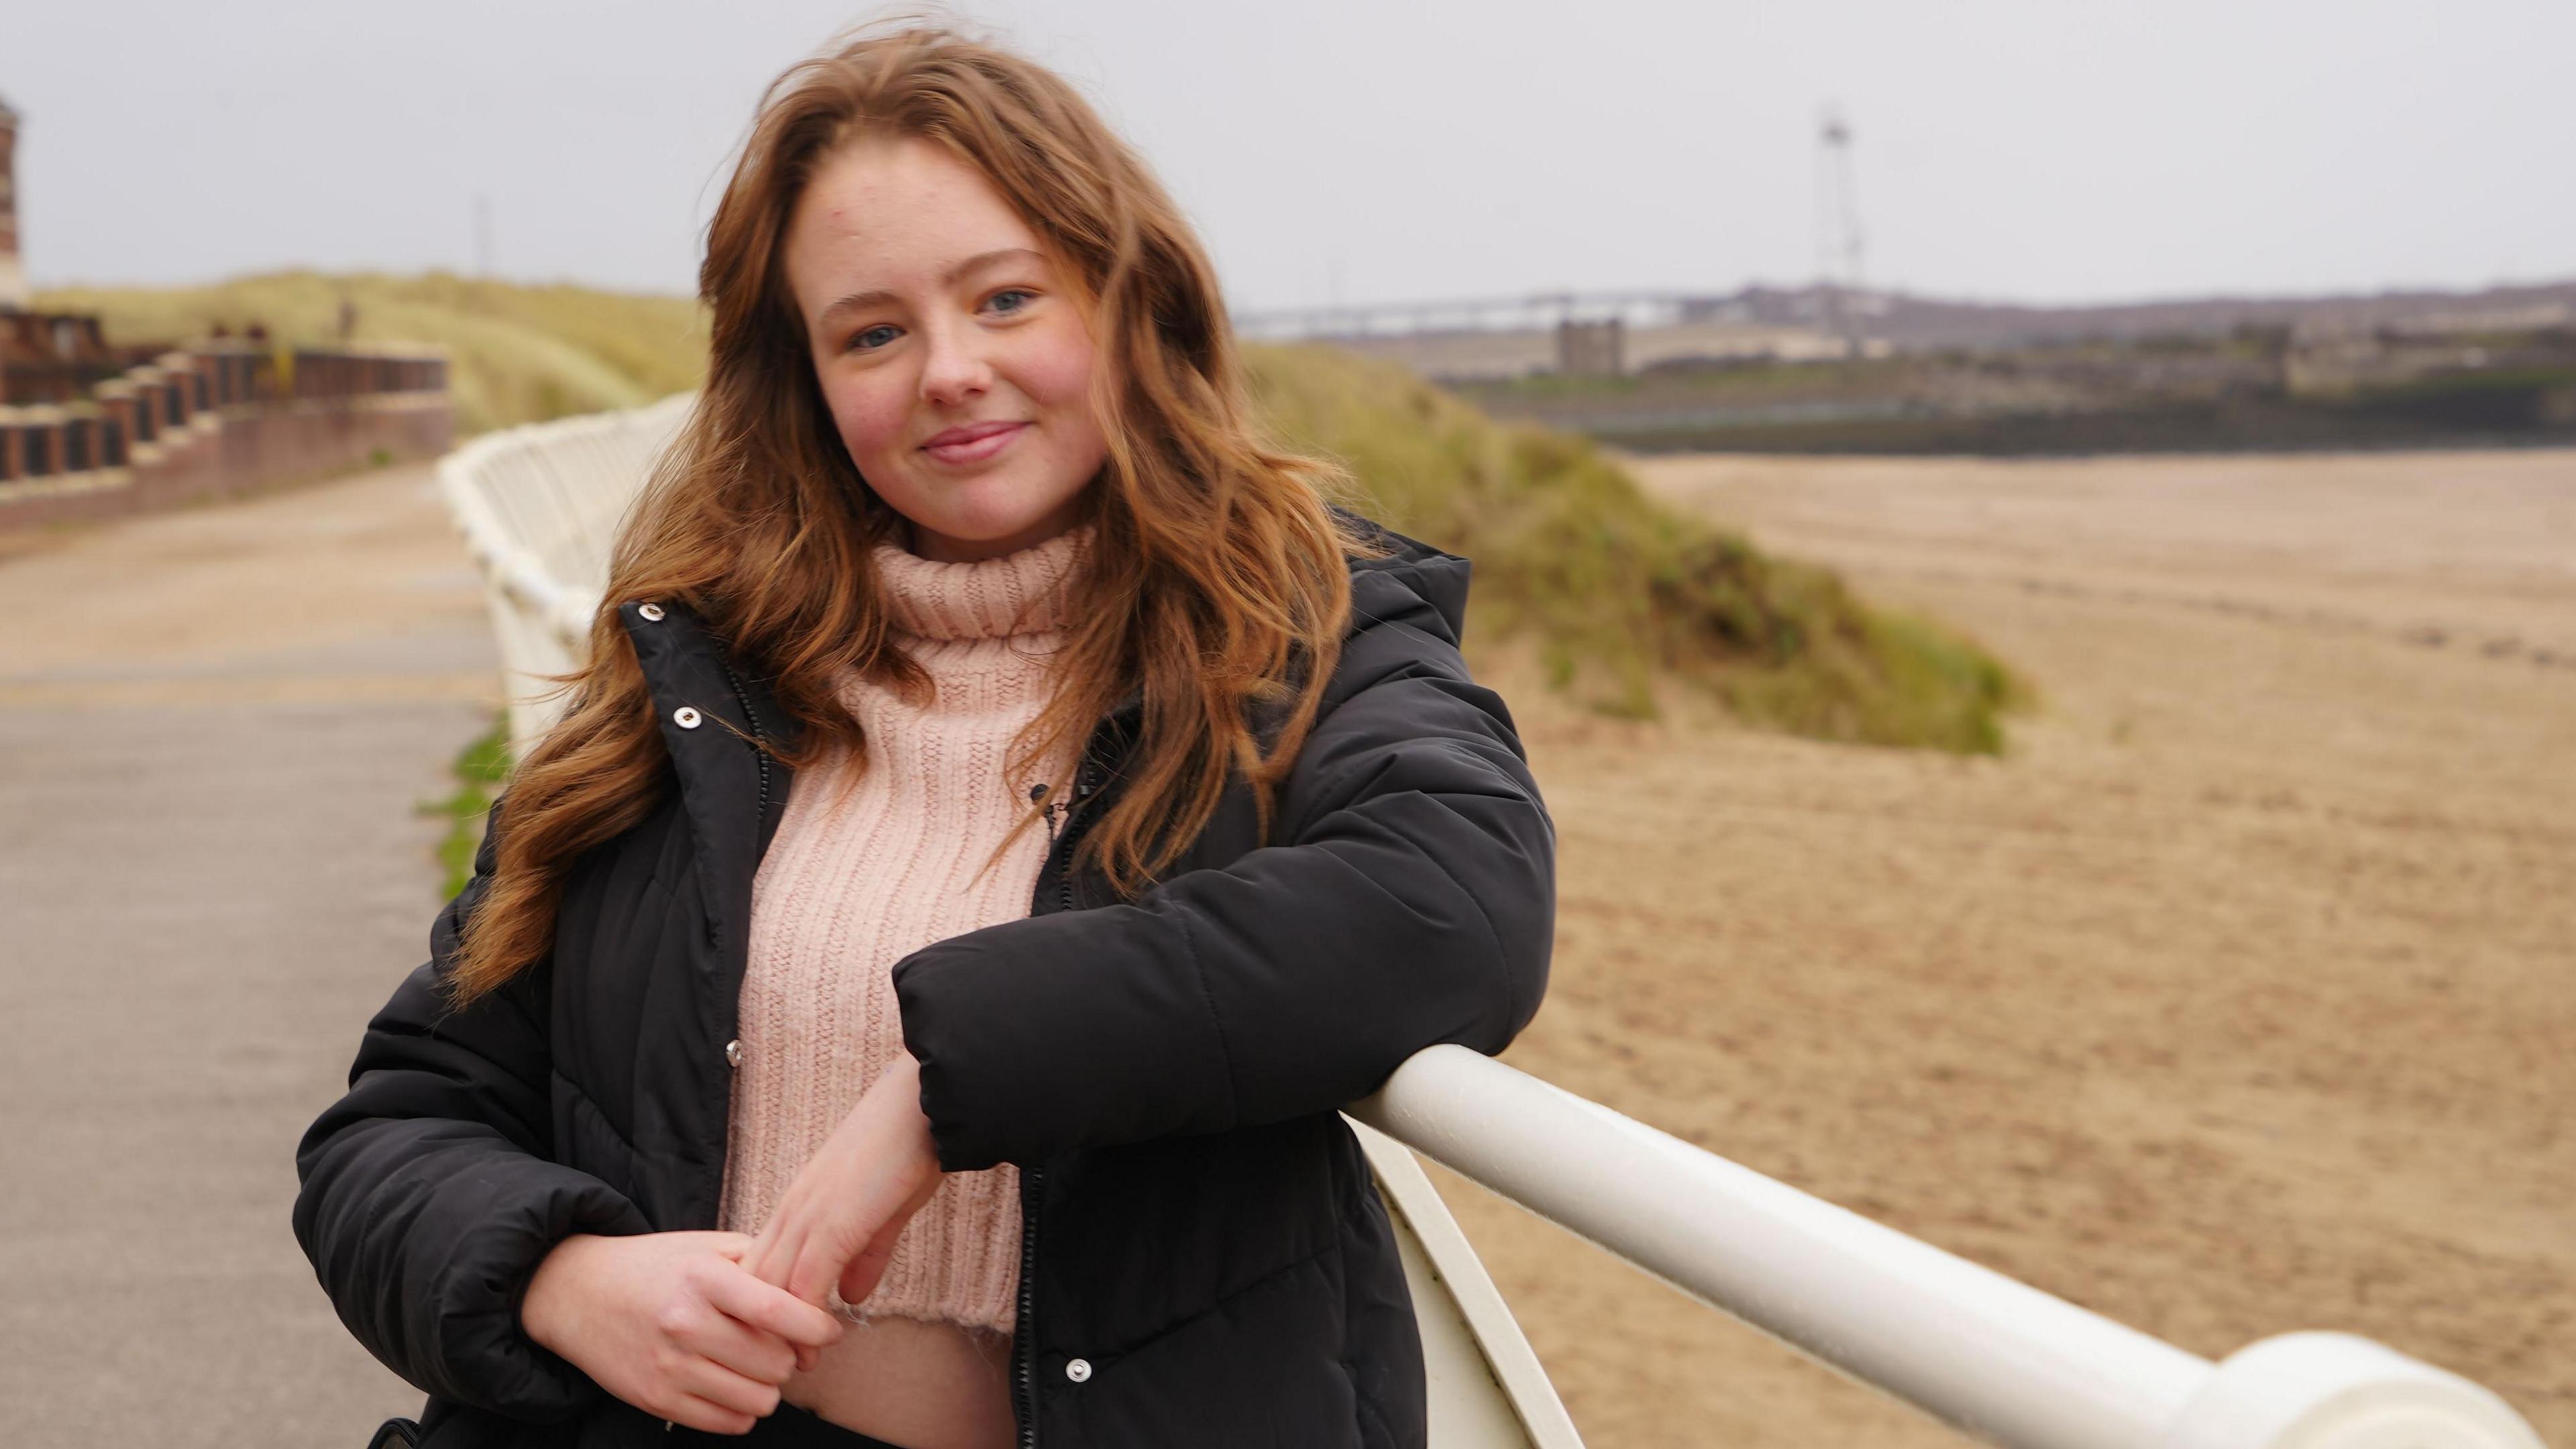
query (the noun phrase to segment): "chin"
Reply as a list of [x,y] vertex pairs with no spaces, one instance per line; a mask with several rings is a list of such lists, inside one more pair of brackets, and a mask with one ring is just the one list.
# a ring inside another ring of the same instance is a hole
[[997,500],[984,507],[968,500],[952,500],[966,505],[926,509],[919,512],[899,508],[919,532],[934,534],[955,544],[978,549],[994,549],[1007,544],[1012,552],[1044,540],[1022,536],[1042,528],[1060,512],[1061,502],[1032,505],[1021,502],[1004,503]]
[[1013,539],[1045,524],[1054,509],[1011,508],[1007,509],[971,509],[952,516],[944,522],[933,520],[928,526],[945,535],[961,541],[990,544]]

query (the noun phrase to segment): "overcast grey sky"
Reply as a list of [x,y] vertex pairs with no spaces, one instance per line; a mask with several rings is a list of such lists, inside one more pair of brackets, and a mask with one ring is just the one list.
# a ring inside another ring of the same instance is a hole
[[[1819,106],[1837,102],[1851,119],[1868,280],[1938,295],[2042,301],[2547,280],[2576,275],[2576,5],[2563,0],[2110,1],[2106,0],[1584,0],[1298,0],[963,0],[949,8],[1071,75],[1149,158],[1200,227],[1239,309],[1615,287],[1733,288],[1750,281],[1803,282],[1816,272],[1814,134]],[[24,116],[18,167],[27,265],[36,284],[188,282],[290,266],[401,271],[474,265],[476,196],[488,197],[498,275],[686,292],[718,181],[766,80],[869,7],[802,0],[591,4],[477,0],[8,4],[0,5],[0,91]]]

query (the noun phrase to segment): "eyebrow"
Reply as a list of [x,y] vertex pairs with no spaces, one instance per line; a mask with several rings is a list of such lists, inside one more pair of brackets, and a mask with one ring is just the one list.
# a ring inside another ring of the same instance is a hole
[[[985,252],[965,259],[946,270],[939,278],[941,285],[952,285],[967,274],[1001,261],[1024,258],[1045,262],[1044,254],[1030,248],[1006,248]],[[827,322],[840,313],[898,301],[892,292],[877,290],[843,296],[825,307],[818,316],[818,321]]]

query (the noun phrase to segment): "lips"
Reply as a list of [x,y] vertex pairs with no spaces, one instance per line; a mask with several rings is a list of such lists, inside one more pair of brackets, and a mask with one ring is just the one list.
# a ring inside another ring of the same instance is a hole
[[922,450],[941,462],[960,463],[977,461],[998,453],[1028,425],[1024,422],[992,421],[953,427],[936,434],[922,445]]

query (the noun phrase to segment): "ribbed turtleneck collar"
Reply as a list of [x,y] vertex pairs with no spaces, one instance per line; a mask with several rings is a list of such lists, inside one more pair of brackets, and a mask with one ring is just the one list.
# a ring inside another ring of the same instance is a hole
[[1015,553],[979,562],[941,562],[926,560],[892,543],[878,543],[873,556],[893,624],[904,633],[937,641],[1010,637],[1058,631],[1068,622],[1074,579],[1089,545],[1091,531],[1087,525]]

